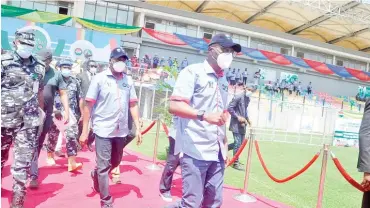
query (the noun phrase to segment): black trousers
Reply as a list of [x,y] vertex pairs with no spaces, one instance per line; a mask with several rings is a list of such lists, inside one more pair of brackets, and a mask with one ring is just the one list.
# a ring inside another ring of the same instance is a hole
[[363,196],[362,207],[360,208],[370,208],[370,191],[366,191],[368,192],[364,192]]

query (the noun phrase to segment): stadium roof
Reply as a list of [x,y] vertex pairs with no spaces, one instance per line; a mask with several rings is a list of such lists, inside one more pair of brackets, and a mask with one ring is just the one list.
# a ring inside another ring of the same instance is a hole
[[156,0],[146,0],[147,3],[203,14],[232,21],[240,22],[272,30],[279,31],[294,35],[344,47],[368,53],[370,53],[370,0],[356,0],[352,1],[348,0],[274,0],[254,0],[244,1],[238,0],[234,1],[204,0],[199,1],[173,0],[160,1]]

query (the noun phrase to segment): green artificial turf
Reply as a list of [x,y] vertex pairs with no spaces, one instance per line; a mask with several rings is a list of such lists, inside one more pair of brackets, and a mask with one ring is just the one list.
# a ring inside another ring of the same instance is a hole
[[[316,207],[316,203],[321,169],[322,157],[320,156],[310,169],[291,181],[284,183],[276,183],[269,178],[264,171],[257,157],[255,149],[253,149],[252,160],[248,191],[298,208],[309,208]],[[289,143],[272,141],[265,141],[272,137],[260,135],[261,140],[259,144],[262,155],[269,170],[275,177],[280,179],[292,174],[301,168],[319,151],[321,147],[317,146],[301,144],[296,144],[298,135],[294,134],[288,134],[287,138],[285,134],[275,134],[275,138],[280,141],[293,142]],[[336,168],[329,155],[323,202],[323,207],[328,208],[355,208],[360,207],[361,199],[361,192],[351,186],[341,175]],[[360,183],[362,174],[357,172],[356,165],[357,165],[358,149],[347,147],[331,147],[331,149],[340,160],[342,164],[349,174]],[[143,137],[143,144],[138,147],[134,141],[127,148],[152,157],[155,140],[155,127]],[[227,167],[225,175],[225,183],[234,187],[242,188],[244,183],[244,172]],[[166,148],[168,145],[168,140],[164,132],[161,131],[158,144],[158,159],[162,160],[166,160]],[[317,136],[312,138],[308,135],[301,135],[301,142],[309,143],[310,140],[320,144],[322,136]],[[247,154],[247,149],[245,149],[240,159],[242,163],[246,163]],[[228,137],[230,142],[233,140],[230,132],[228,132]],[[330,138],[325,137],[326,141],[330,141]],[[232,156],[231,150],[228,156]]]

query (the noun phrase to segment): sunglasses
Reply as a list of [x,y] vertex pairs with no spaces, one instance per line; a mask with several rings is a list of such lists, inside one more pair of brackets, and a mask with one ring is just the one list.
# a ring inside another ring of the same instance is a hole
[[90,65],[89,67],[93,68],[97,68],[97,65]]

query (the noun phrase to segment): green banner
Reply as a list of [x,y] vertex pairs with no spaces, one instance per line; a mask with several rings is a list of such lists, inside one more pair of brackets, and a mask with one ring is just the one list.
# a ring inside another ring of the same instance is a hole
[[358,139],[359,137],[359,133],[353,132],[339,131],[335,131],[334,136],[335,139]]
[[46,23],[60,25],[64,24],[72,19],[72,17],[71,16],[53,13],[34,10],[26,9],[18,7],[15,7],[7,5],[1,5],[2,9],[1,16],[4,17],[14,17],[25,20],[35,22],[42,23]]
[[16,17],[30,13],[37,11],[35,10],[28,9],[17,7],[15,7],[7,5],[1,5],[1,16],[4,17]]
[[121,24],[115,24],[109,23],[93,20],[86,19],[82,18],[75,18],[76,21],[85,27],[94,30],[108,33],[117,34],[126,34],[140,31],[141,29],[141,27],[130,26]]

